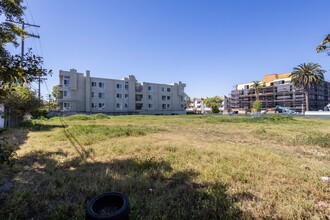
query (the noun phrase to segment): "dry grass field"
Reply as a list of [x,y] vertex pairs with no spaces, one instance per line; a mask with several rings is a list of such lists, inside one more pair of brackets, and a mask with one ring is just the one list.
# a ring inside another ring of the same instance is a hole
[[7,130],[5,134],[18,149],[14,166],[0,165],[0,186],[10,182],[14,186],[8,191],[0,192],[0,219],[84,219],[86,205],[89,200],[100,193],[110,191],[120,191],[128,196],[131,208],[130,219],[330,219],[330,182],[321,181],[321,176],[330,176],[330,120],[272,115],[265,117],[213,116],[195,115],[169,116],[119,116],[107,117],[103,115],[89,116],[80,115],[63,118],[54,118],[47,120],[35,120],[20,127]]

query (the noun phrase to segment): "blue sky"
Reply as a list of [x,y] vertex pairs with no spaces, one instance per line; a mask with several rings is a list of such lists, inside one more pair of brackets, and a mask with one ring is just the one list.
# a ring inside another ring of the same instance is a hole
[[[50,91],[58,82],[59,69],[68,70],[75,67],[80,73],[90,69],[92,76],[119,79],[133,73],[140,82],[170,83],[180,81],[187,83],[186,92],[190,97],[209,97],[217,95],[228,95],[236,84],[263,79],[264,74],[289,72],[297,65],[304,62],[317,62],[326,70],[330,70],[330,57],[315,52],[316,47],[330,31],[328,10],[330,6],[330,0],[219,0],[215,1],[171,0],[62,0],[25,0],[24,4],[29,6],[26,12],[26,19],[41,26],[38,30],[29,27],[30,32],[39,33],[41,37],[40,42],[36,39],[28,39],[26,45],[44,57],[44,67],[53,70],[53,77],[48,77],[47,84]],[[45,96],[48,92],[44,84],[41,95]],[[330,80],[330,73],[326,73],[326,78]]]

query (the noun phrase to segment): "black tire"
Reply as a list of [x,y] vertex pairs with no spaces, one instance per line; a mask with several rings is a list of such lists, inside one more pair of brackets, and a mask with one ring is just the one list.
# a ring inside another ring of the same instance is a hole
[[[118,192],[108,192],[99,195],[93,198],[87,205],[86,219],[89,220],[128,220],[129,218],[129,201],[127,197],[122,193]],[[110,213],[101,213],[102,210],[106,210],[107,208],[111,209],[112,208],[116,210]]]

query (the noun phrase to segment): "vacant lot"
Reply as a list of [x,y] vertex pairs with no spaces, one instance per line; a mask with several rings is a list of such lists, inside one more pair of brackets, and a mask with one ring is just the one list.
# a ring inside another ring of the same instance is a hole
[[10,140],[18,149],[14,166],[0,165],[0,186],[12,182],[12,189],[0,192],[0,219],[46,219],[84,219],[86,203],[94,196],[107,191],[122,191],[129,197],[131,208],[131,219],[305,219],[325,219],[330,217],[330,182],[321,181],[321,176],[330,176],[330,119],[297,118],[274,116],[253,118],[243,117],[186,115],[180,116],[119,116],[109,117],[98,115],[93,117],[89,116],[78,116],[45,120],[35,120],[22,127],[9,129],[6,133]]

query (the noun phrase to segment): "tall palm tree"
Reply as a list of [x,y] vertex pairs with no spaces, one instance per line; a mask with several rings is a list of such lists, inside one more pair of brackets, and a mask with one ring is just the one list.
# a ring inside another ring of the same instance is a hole
[[254,88],[256,97],[256,100],[259,100],[259,96],[261,89],[262,85],[263,87],[263,82],[257,81],[253,81],[252,87]]
[[292,73],[290,74],[291,80],[295,87],[301,88],[304,90],[306,103],[306,111],[310,110],[309,109],[309,88],[312,86],[317,86],[320,82],[324,80],[324,75],[323,73],[327,71],[323,70],[322,70],[320,65],[319,64],[311,63],[303,63],[294,68]]

